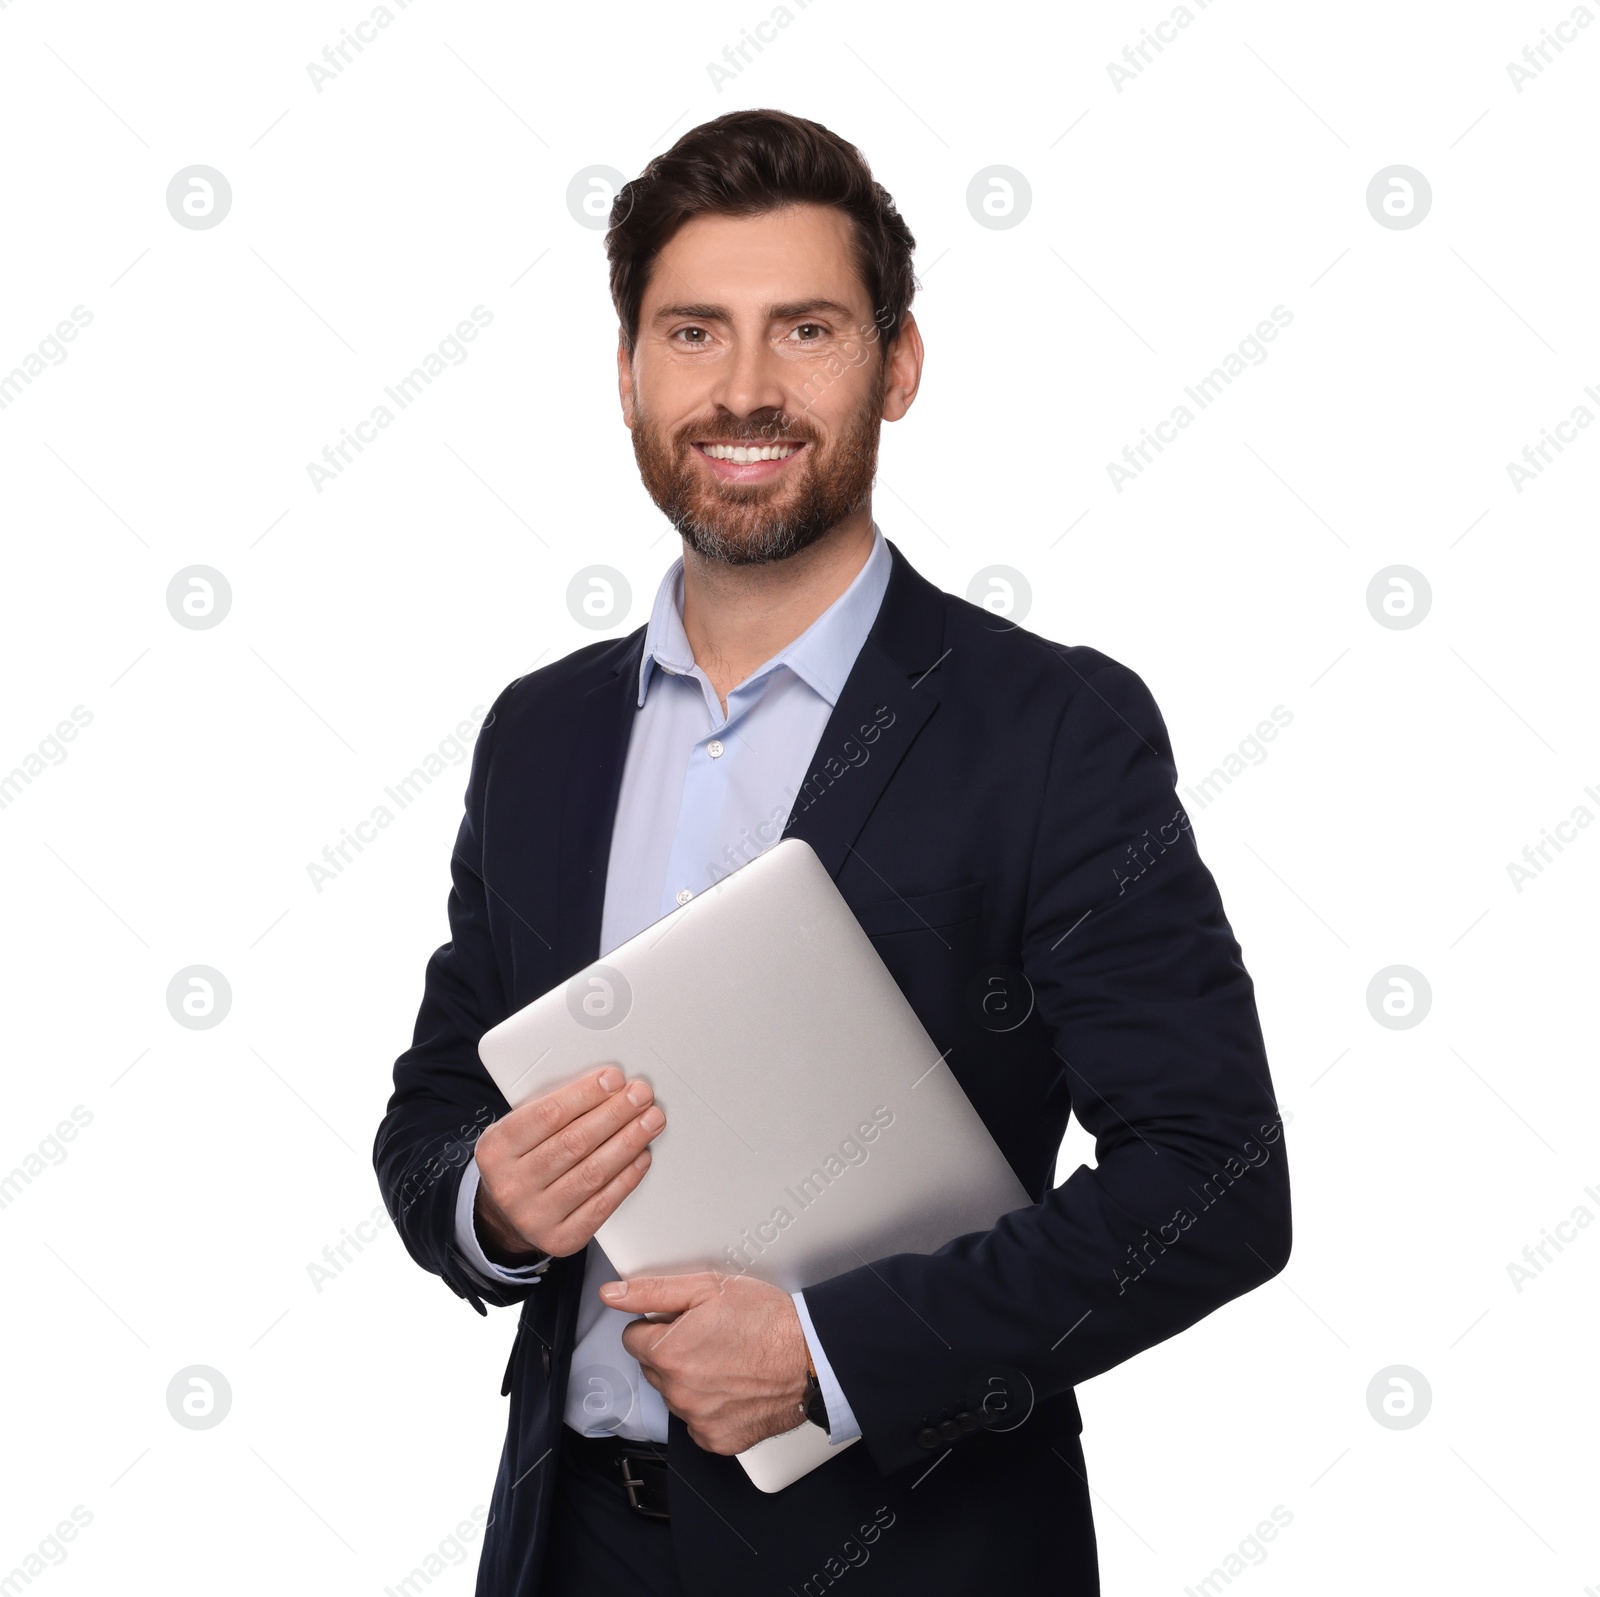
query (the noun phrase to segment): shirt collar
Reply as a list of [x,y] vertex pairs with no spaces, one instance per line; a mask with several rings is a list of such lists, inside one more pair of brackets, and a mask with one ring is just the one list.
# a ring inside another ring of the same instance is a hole
[[[747,677],[747,684],[784,664],[830,705],[834,705],[881,606],[892,564],[886,540],[874,520],[874,540],[868,558],[847,589],[803,633]],[[695,668],[693,653],[682,624],[682,579],[684,562],[680,555],[659,585],[646,633],[639,674],[638,705],[644,705],[654,664],[674,674],[690,674]]]

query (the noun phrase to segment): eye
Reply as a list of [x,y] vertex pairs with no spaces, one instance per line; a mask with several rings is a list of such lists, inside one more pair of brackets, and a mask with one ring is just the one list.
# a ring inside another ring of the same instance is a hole
[[799,325],[793,330],[795,334],[804,334],[809,332],[815,336],[809,337],[802,337],[797,341],[804,342],[813,342],[825,335],[826,329],[819,324],[813,323],[805,323]]
[[[675,340],[681,340],[693,347],[699,347],[709,338],[706,329],[699,327],[686,327],[679,330],[672,335]],[[698,335],[693,338],[686,335]]]

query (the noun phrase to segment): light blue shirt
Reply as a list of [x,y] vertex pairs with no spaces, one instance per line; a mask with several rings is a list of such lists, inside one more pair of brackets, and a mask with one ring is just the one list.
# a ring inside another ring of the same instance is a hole
[[[682,558],[660,583],[644,643],[634,715],[609,856],[600,944],[601,957],[778,841],[835,703],[879,610],[891,568],[889,548],[875,522],[871,553],[849,587],[806,631],[729,692],[726,716],[710,680],[695,662],[682,622]],[[666,1403],[622,1345],[621,1332],[635,1316],[604,1305],[598,1286],[618,1276],[597,1241],[589,1242],[564,1417],[581,1434],[667,1442]],[[509,1271],[489,1261],[475,1234],[472,1211],[480,1173],[475,1161],[468,1161],[459,1192],[455,1221],[456,1244],[474,1270],[491,1281],[518,1283],[537,1278],[549,1261]],[[801,1292],[793,1297],[827,1406],[832,1444],[859,1437],[859,1426],[820,1345]]]

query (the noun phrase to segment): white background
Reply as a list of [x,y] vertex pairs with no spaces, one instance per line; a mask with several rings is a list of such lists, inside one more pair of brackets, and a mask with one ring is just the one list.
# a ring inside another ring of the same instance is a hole
[[[1294,1174],[1295,1255],[1280,1279],[1080,1390],[1106,1593],[1182,1593],[1281,1505],[1293,1520],[1228,1589],[1572,1593],[1600,1584],[1594,1508],[1596,1227],[1583,1228],[1518,1291],[1506,1266],[1579,1207],[1600,1216],[1589,934],[1600,838],[1584,830],[1518,891],[1506,867],[1600,787],[1591,618],[1599,428],[1586,429],[1519,493],[1505,468],[1600,385],[1594,286],[1594,138],[1600,27],[1588,26],[1519,91],[1506,69],[1568,5],[1360,4],[1331,11],[1216,0],[1120,90],[1106,68],[1171,10],[1158,3],[938,10],[816,0],[720,88],[706,68],[770,9],[411,4],[319,92],[306,68],[369,12],[355,3],[125,7],[14,0],[0,8],[0,374],[13,369],[80,305],[93,321],[0,410],[0,519],[6,541],[0,773],[19,764],[80,704],[93,721],[0,811],[9,988],[0,1174],[23,1163],[77,1105],[93,1120],[0,1209],[6,1391],[0,1458],[0,1575],[81,1504],[93,1520],[39,1580],[49,1592],[382,1592],[488,1501],[504,1424],[498,1386],[515,1316],[480,1317],[410,1262],[389,1228],[318,1291],[307,1268],[379,1205],[369,1149],[444,918],[464,760],[318,892],[306,867],[514,677],[595,638],[567,614],[568,580],[591,563],[624,571],[634,599],[609,636],[638,627],[677,543],[640,488],[617,405],[601,236],[568,213],[568,181],[592,165],[632,174],[687,127],[741,105],[773,105],[818,119],[860,145],[917,235],[927,376],[913,414],[885,432],[876,517],[921,572],[956,593],[991,563],[1025,574],[1034,631],[1106,650],[1148,681],[1169,723],[1184,785],[1202,780],[1279,704],[1293,716],[1266,756],[1190,816],[1256,983]],[[320,493],[307,466],[480,304],[494,319],[438,381]],[[1120,493],[1106,468],[1280,304],[1294,320],[1224,395]],[[213,1029],[176,1025],[164,996],[174,973],[198,963],[225,973],[233,1006]],[[233,1397],[223,1424],[191,1431],[168,1415],[167,1383],[190,1364],[222,1371]],[[168,614],[168,581],[196,563],[225,574],[233,603],[221,625],[193,631]],[[1400,163],[1427,176],[1433,208],[1415,228],[1382,227],[1365,203],[1372,175]],[[1388,1030],[1368,1013],[1368,982],[1396,963],[1425,974],[1433,1006],[1419,1026]],[[968,181],[992,164],[1024,173],[1033,205],[1015,228],[980,227],[966,207]],[[1391,564],[1423,572],[1433,601],[1421,625],[1391,630],[1368,612],[1368,582]],[[1391,1430],[1368,1413],[1368,1382],[1394,1364],[1421,1372],[1433,1395],[1422,1424]],[[166,185],[194,163],[226,175],[233,207],[208,231],[173,221]],[[470,1592],[477,1541],[430,1587]],[[1059,1173],[1093,1155],[1074,1127]]]

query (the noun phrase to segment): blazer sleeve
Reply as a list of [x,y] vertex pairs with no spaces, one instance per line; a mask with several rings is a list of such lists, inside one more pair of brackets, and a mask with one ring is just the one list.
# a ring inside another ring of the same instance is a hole
[[1095,1138],[1096,1168],[1081,1167],[1037,1204],[1005,1215],[992,1230],[959,1237],[934,1254],[888,1256],[805,1290],[812,1319],[880,1471],[906,1468],[983,1427],[986,1391],[1005,1391],[1011,1425],[1018,1404],[1042,1402],[1174,1335],[1284,1268],[1292,1245],[1285,1149],[1250,977],[1176,792],[1176,769],[1162,716],[1142,679],[1114,661],[1081,673],[1066,659],[1074,681],[1057,726],[1033,854],[1020,958],[1079,1120]]
[[507,694],[501,693],[480,730],[472,759],[463,817],[453,850],[448,915],[451,938],[429,958],[412,1046],[394,1062],[394,1088],[375,1139],[374,1162],[385,1204],[410,1255],[485,1315],[484,1300],[503,1306],[522,1300],[540,1284],[537,1276],[519,1283],[489,1281],[470,1270],[455,1239],[456,1199],[480,1131],[510,1109],[477,1056],[477,1042],[509,1009],[491,939],[488,890],[484,873],[484,820],[498,714]]

